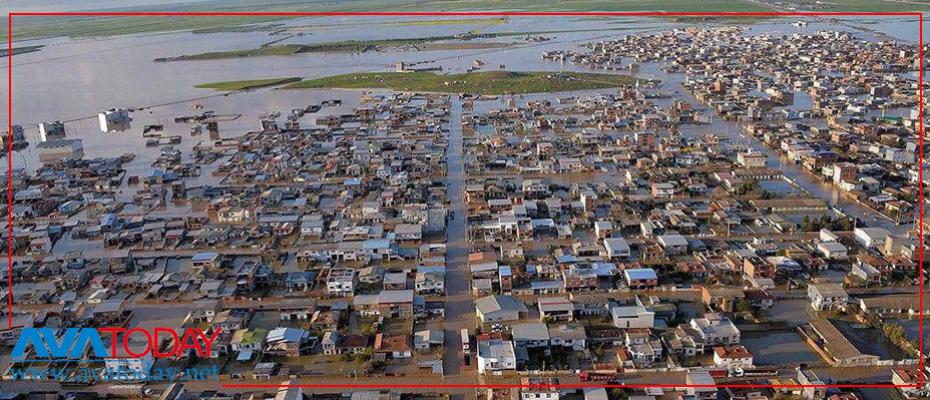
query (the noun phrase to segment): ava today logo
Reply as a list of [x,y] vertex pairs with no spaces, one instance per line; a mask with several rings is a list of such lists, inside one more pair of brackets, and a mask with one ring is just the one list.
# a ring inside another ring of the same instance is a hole
[[[201,328],[189,328],[179,331],[173,328],[157,327],[150,330],[142,328],[103,327],[105,328],[66,328],[60,338],[56,334],[57,330],[49,328],[24,328],[11,354],[14,360],[26,359],[26,350],[32,347],[35,359],[81,359],[89,346],[90,354],[98,358],[142,358],[150,355],[154,358],[167,358],[179,356],[190,350],[194,350],[198,357],[207,357],[211,352],[212,344],[221,332],[221,328],[215,328],[209,337]],[[159,348],[159,343],[166,338],[171,339],[169,346],[163,350]],[[144,343],[143,347],[131,347],[129,343]],[[105,345],[104,334],[110,344],[109,348]]]

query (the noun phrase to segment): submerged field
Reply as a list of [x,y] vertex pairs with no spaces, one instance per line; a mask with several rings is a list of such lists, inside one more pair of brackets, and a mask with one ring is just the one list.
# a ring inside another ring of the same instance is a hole
[[500,48],[512,46],[512,43],[463,40],[462,35],[467,35],[468,39],[481,38],[500,38],[573,32],[612,31],[621,31],[627,29],[622,27],[601,29],[580,29],[484,33],[474,32],[464,32],[459,35],[447,35],[407,38],[363,40],[353,40],[304,44],[270,45],[249,49],[242,49],[200,53],[169,57],[154,58],[154,62],[198,61],[250,57],[281,56],[294,55],[304,53],[356,53],[368,51],[373,51],[410,46],[415,46],[421,50],[479,49],[480,48]]
[[633,84],[638,79],[624,75],[566,72],[561,73],[551,72],[528,72],[488,71],[471,73],[443,75],[427,72],[396,72],[356,73],[296,82],[284,87],[286,89],[331,88],[353,89],[380,88],[402,91],[469,93],[491,95],[537,93],[609,88]]

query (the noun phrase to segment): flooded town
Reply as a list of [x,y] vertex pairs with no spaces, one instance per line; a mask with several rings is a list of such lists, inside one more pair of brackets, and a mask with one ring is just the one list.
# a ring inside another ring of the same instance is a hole
[[0,398],[99,398],[335,400],[712,400],[762,399],[853,400],[930,398],[923,337],[923,188],[923,63],[917,17],[769,17],[735,21],[696,21],[667,18],[558,16],[408,17],[332,16],[260,21],[188,31],[81,37],[78,33],[22,39],[3,68],[11,71],[9,131],[3,134],[8,196],[0,330]]

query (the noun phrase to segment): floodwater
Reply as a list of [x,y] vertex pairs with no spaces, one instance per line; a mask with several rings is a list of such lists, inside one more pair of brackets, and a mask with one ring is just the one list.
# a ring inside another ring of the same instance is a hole
[[[192,146],[210,140],[205,136],[189,137],[190,125],[173,123],[175,116],[197,114],[196,106],[232,117],[219,123],[220,138],[234,138],[257,128],[259,116],[336,98],[343,100],[341,108],[325,108],[318,114],[308,114],[303,122],[311,126],[315,116],[344,112],[357,105],[357,92],[325,90],[286,91],[265,89],[226,95],[210,90],[194,88],[197,84],[216,81],[295,76],[314,78],[359,71],[390,71],[397,62],[424,62],[423,66],[443,66],[443,73],[461,73],[472,67],[475,59],[485,60],[484,70],[496,69],[500,64],[509,70],[587,71],[577,65],[541,60],[541,52],[552,50],[578,50],[581,43],[621,37],[628,34],[687,26],[663,19],[633,18],[519,17],[498,25],[404,25],[392,23],[426,18],[317,17],[287,20],[284,24],[303,33],[280,43],[315,43],[346,40],[404,38],[456,34],[478,29],[483,33],[561,31],[572,32],[540,33],[552,40],[535,43],[518,36],[479,39],[475,42],[516,43],[509,48],[421,51],[411,48],[380,52],[310,54],[287,56],[157,63],[153,59],[201,52],[253,48],[283,37],[264,32],[199,34],[185,33],[161,33],[85,39],[58,38],[18,42],[14,45],[44,44],[42,51],[13,56],[12,123],[24,126],[30,146],[12,156],[13,167],[34,171],[39,165],[35,148],[38,121],[65,120],[68,137],[82,138],[87,158],[134,153],[138,157],[126,166],[128,176],[146,174],[162,146],[146,147],[141,132],[144,125],[157,124],[165,125],[164,135],[181,135],[182,143],[173,147],[183,151],[182,161],[190,161]],[[897,233],[904,233],[908,226],[898,226],[844,197],[836,187],[821,182],[755,140],[742,135],[737,124],[717,118],[712,124],[684,126],[683,135],[716,134],[769,155],[768,166],[780,170],[800,188],[873,225],[882,226]],[[754,24],[748,34],[767,33],[778,34],[811,33],[823,29],[848,31],[872,40],[896,39],[915,42],[918,30],[915,18],[868,18],[843,21],[812,19],[807,27],[792,26],[793,19],[773,19]],[[134,108],[132,127],[124,132],[100,133],[94,114],[110,107]],[[679,85],[685,76],[661,72],[656,65],[642,65],[640,76],[663,79],[663,90],[677,90],[681,96],[696,104]],[[199,177],[187,182],[189,187],[212,183],[210,166],[205,166]],[[167,212],[190,212],[182,207]],[[800,95],[798,107],[804,108],[804,98]],[[0,68],[10,68],[3,58]],[[780,184],[776,191],[787,190]]]
[[759,333],[744,333],[741,337],[741,343],[751,351],[755,365],[764,366],[805,363],[810,364],[817,363],[821,358],[808,346],[798,333],[791,331],[778,332],[770,331]]
[[859,324],[841,320],[832,320],[837,329],[841,331],[859,351],[865,354],[877,355],[884,360],[890,359],[897,360],[908,358],[908,355],[889,340],[880,329],[872,328]]

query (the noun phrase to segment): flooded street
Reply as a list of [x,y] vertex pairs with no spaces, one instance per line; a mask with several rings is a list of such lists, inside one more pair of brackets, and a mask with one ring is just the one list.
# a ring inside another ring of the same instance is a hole
[[469,285],[471,275],[467,264],[468,247],[466,231],[466,212],[464,196],[465,178],[463,155],[462,108],[461,99],[456,95],[452,95],[449,123],[449,144],[446,152],[447,160],[447,195],[451,204],[450,210],[453,214],[447,225],[447,250],[448,274],[446,278],[445,319],[444,323],[445,337],[445,349],[443,361],[445,375],[450,376],[460,375],[465,357],[462,349],[461,330],[466,329],[470,335],[475,325],[475,311]]

